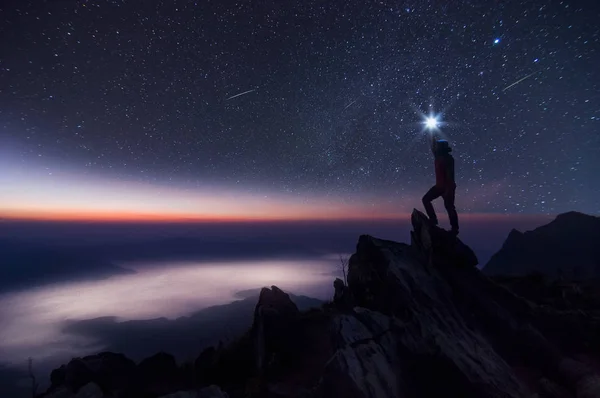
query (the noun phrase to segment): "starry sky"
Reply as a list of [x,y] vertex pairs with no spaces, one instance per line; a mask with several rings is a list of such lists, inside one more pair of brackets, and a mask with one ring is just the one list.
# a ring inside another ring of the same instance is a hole
[[79,217],[107,216],[229,218],[392,217],[422,206],[419,199],[434,182],[433,162],[423,124],[424,116],[437,115],[442,135],[453,145],[458,186],[456,204],[460,213],[553,214],[573,210],[600,214],[600,32],[600,4],[595,1],[414,0],[410,1],[316,1],[68,0],[62,1],[4,0],[0,12],[0,216]]

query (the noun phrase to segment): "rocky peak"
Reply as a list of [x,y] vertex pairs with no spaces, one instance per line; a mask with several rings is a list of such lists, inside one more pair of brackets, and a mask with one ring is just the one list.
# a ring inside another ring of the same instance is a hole
[[[587,398],[600,397],[600,380],[594,364],[600,357],[600,322],[595,315],[552,310],[533,304],[494,282],[475,267],[477,259],[470,248],[453,235],[431,224],[425,215],[415,210],[412,215],[411,245],[364,236],[359,237],[356,251],[349,260],[348,287],[340,279],[334,282],[336,293],[333,303],[301,313],[286,293],[274,286],[262,289],[255,310],[252,328],[233,345],[206,350],[196,360],[195,371],[203,373],[196,377],[194,388],[213,388],[215,398],[225,390],[229,397],[315,397],[391,398],[396,397],[519,398],[552,397]],[[105,391],[107,378],[87,377],[77,385],[94,382]],[[160,369],[172,369],[169,358],[162,356],[154,361]],[[63,386],[73,384],[64,377],[59,378]],[[195,396],[188,387],[183,396]],[[114,358],[122,369],[121,359]],[[218,384],[222,389],[208,386]]]
[[[600,380],[590,365],[573,358],[587,349],[585,343],[575,347],[556,334],[544,335],[550,324],[561,325],[568,320],[563,315],[538,308],[488,279],[475,267],[477,260],[471,249],[452,235],[432,225],[423,214],[415,210],[412,217],[413,227],[411,245],[382,240],[366,235],[360,237],[356,252],[349,261],[348,288],[355,306],[350,312],[343,308],[325,312],[329,326],[319,331],[327,334],[327,345],[299,334],[293,343],[301,345],[308,351],[316,351],[319,346],[326,359],[321,363],[313,364],[313,369],[322,369],[318,384],[293,385],[296,390],[305,392],[305,396],[402,397],[440,396],[453,397],[518,397],[551,396],[552,391],[569,391],[570,396],[600,396]],[[339,299],[346,291],[337,280],[337,303],[347,304]],[[571,331],[584,340],[584,334],[569,326]]]
[[255,308],[253,328],[252,329],[255,341],[255,356],[258,375],[262,375],[265,367],[270,359],[269,354],[279,349],[282,345],[282,338],[288,335],[291,322],[299,313],[297,306],[291,301],[290,296],[274,285],[270,288],[263,288],[260,293],[258,302]]
[[270,289],[265,287],[261,289],[257,305],[255,311],[255,316],[258,311],[272,311],[277,312],[280,316],[297,314],[299,311],[295,303],[290,298],[288,294],[284,292],[276,286],[272,286]]

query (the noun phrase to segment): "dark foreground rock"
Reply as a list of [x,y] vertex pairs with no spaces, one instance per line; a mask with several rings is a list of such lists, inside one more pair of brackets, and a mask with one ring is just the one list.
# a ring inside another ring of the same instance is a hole
[[556,397],[585,398],[600,397],[598,326],[594,313],[559,309],[527,300],[486,276],[476,268],[477,259],[470,248],[454,236],[432,225],[422,213],[413,211],[411,245],[360,236],[355,254],[349,260],[348,287],[336,280],[335,300],[322,308],[301,312],[283,291],[274,286],[262,290],[255,310],[253,327],[234,344],[204,350],[190,368],[174,368],[171,360],[164,355],[146,362],[148,369],[142,372],[142,365],[132,367],[124,358],[111,357],[122,372],[131,372],[127,382],[107,370],[101,371],[84,360],[75,367],[67,365],[53,373],[53,391],[68,391],[70,398],[87,388],[93,393],[108,396],[157,397],[165,391],[149,389],[150,382],[167,374],[175,397],[220,396],[239,397],[344,397],[365,398],[402,397],[454,397],[467,398]]

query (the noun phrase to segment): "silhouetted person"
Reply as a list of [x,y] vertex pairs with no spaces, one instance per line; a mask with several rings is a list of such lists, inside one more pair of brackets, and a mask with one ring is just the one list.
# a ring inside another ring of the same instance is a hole
[[448,213],[452,233],[457,234],[459,229],[458,222],[458,216],[455,207],[455,194],[456,186],[454,172],[454,159],[450,153],[451,149],[447,141],[432,137],[431,148],[435,158],[435,168],[436,184],[426,193],[422,199],[423,204],[430,220],[437,226],[438,220],[435,211],[431,202],[441,196],[444,201],[444,205]]

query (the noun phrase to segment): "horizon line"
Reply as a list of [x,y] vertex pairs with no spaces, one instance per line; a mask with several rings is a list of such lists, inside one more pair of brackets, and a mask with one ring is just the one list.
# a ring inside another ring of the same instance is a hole
[[[128,224],[132,223],[151,224],[166,224],[170,223],[181,224],[247,224],[258,223],[262,224],[275,223],[348,222],[385,222],[406,221],[410,220],[411,212],[402,213],[356,216],[343,217],[338,215],[330,217],[320,217],[316,216],[306,217],[275,216],[271,217],[257,216],[182,216],[141,213],[111,214],[92,214],[88,213],[70,214],[6,214],[0,213],[0,222],[46,222],[69,223],[105,223]],[[460,217],[469,221],[493,221],[513,219],[517,217],[523,219],[554,218],[563,213],[549,214],[525,214],[513,213],[509,214],[497,213],[460,213]]]

